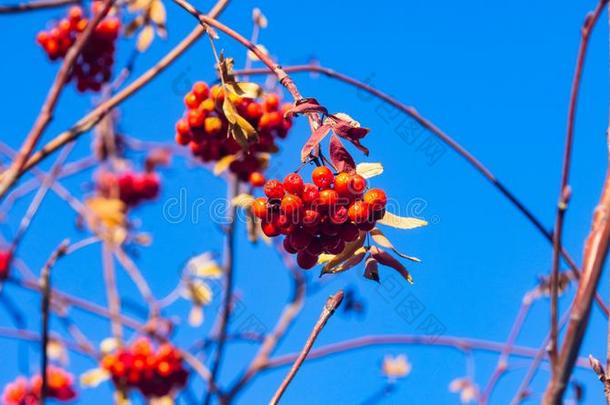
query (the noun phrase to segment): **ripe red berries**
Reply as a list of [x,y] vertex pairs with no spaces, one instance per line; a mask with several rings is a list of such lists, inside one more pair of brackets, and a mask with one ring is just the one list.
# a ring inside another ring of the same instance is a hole
[[186,384],[188,377],[188,373],[184,367],[182,356],[176,348],[168,343],[162,344],[155,350],[147,338],[139,338],[131,346],[118,349],[116,352],[106,355],[102,358],[101,367],[110,373],[115,386],[138,389],[146,398],[155,397],[159,398],[167,395],[174,390],[182,388]]
[[[5,405],[31,405],[38,404],[40,401],[42,385],[42,379],[40,375],[36,375],[28,381],[25,377],[19,377],[5,386],[2,396],[2,403]],[[49,366],[47,370],[47,377],[48,385],[47,396],[61,402],[65,402],[73,400],[76,396],[73,383],[73,376],[63,369],[53,366]]]
[[313,171],[312,179],[315,184],[305,183],[299,174],[293,173],[286,176],[283,182],[276,180],[270,180],[265,183],[264,191],[267,198],[257,198],[251,205],[252,214],[261,219],[262,232],[270,238],[282,234],[287,235],[282,244],[286,252],[297,255],[297,262],[302,269],[312,268],[317,262],[321,253],[338,254],[344,250],[347,243],[356,240],[362,232],[371,230],[384,210],[387,199],[384,192],[379,189],[373,189],[364,194],[368,200],[362,199],[367,183],[363,177],[357,174],[342,172],[334,176],[331,170],[326,167],[318,167]]
[[215,162],[232,155],[236,157],[229,165],[229,170],[238,176],[241,181],[245,182],[250,181],[253,187],[260,187],[264,182],[264,176],[251,178],[254,173],[260,173],[265,168],[266,158],[260,154],[267,153],[275,153],[278,149],[276,143],[277,138],[285,138],[291,126],[291,121],[284,118],[279,109],[279,97],[275,95],[267,95],[261,102],[253,99],[238,97],[233,94],[228,95],[237,112],[258,131],[258,141],[249,145],[244,153],[239,153],[243,148],[228,134],[229,124],[223,109],[223,102],[225,95],[222,87],[217,85],[210,87],[204,82],[196,82],[184,98],[186,109],[184,116],[176,122],[176,131],[175,140],[179,145],[188,146],[193,154],[203,162]]
[[263,174],[259,172],[252,172],[249,177],[249,181],[252,187],[262,187],[265,183],[265,178]]
[[110,198],[118,198],[129,206],[135,206],[142,202],[154,199],[158,196],[160,189],[160,180],[157,174],[150,172],[135,173],[130,171],[119,174],[104,172],[98,178],[97,187],[99,192],[105,197]]
[[12,260],[12,253],[10,250],[6,249],[7,250],[0,250],[0,282],[8,277],[9,273],[10,264]]
[[[119,34],[121,26],[118,18],[113,16],[107,16],[96,27],[90,39],[78,58],[71,73],[70,79],[75,79],[78,90],[82,92],[87,90],[100,91],[102,84],[110,81],[112,66],[114,62],[115,42]],[[37,42],[45,51],[52,61],[64,57],[79,35],[87,27],[88,19],[84,17],[82,8],[78,6],[72,6],[68,12],[68,16],[60,20],[51,30],[39,32],[36,38]],[[94,2],[92,8],[95,12],[96,7]]]

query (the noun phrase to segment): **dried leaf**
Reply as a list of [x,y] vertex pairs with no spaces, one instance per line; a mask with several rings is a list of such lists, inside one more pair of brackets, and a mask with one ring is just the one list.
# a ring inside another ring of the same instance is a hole
[[235,160],[237,159],[237,155],[227,155],[219,160],[215,165],[213,169],[213,174],[217,176],[218,176],[228,169],[229,165]]
[[128,24],[125,28],[124,32],[126,37],[130,37],[143,25],[145,21],[144,17],[140,15],[141,16],[138,16]]
[[226,83],[224,87],[226,89],[230,92],[240,97],[248,98],[253,99],[260,97],[262,95],[263,91],[260,85],[252,82],[232,82],[230,83]]
[[[219,62],[217,66],[218,71],[221,78],[224,83],[234,82],[233,75],[233,70],[234,62],[233,58],[225,58],[223,54],[221,53],[219,58]],[[208,34],[210,34],[209,29],[208,30]]]
[[254,8],[252,12],[252,17],[254,24],[263,29],[267,27],[268,23],[267,19],[259,8]]
[[146,25],[140,32],[138,36],[137,43],[136,47],[139,52],[143,52],[147,50],[152,42],[154,38],[154,28],[150,25]]
[[390,241],[383,233],[379,228],[375,228],[370,231],[370,235],[375,242],[382,247],[390,249],[394,251],[398,255],[403,258],[413,261],[418,262],[422,261],[416,257],[413,257],[402,253],[396,249]]
[[366,179],[382,174],[384,170],[383,166],[379,163],[359,163],[356,167],[356,172],[360,175]]
[[285,112],[285,117],[289,118],[290,117],[297,116],[302,114],[315,113],[320,113],[325,115],[329,114],[328,113],[327,109],[319,104],[315,98],[303,98],[296,101],[293,107],[292,107]]
[[247,193],[241,193],[235,197],[231,200],[231,204],[242,208],[248,208],[251,206],[255,199],[253,196]]
[[312,151],[328,134],[331,128],[330,125],[323,124],[315,130],[307,141],[302,149],[301,154],[301,161],[305,162]]
[[330,157],[333,164],[338,171],[343,172],[352,172],[357,170],[355,164],[354,160],[347,150],[343,145],[340,139],[334,134],[330,137]]
[[332,273],[335,267],[336,267],[348,259],[359,249],[363,246],[365,239],[366,233],[361,231],[357,239],[351,242],[347,243],[343,251],[335,256],[329,260],[323,268],[321,274]]
[[101,368],[96,368],[89,370],[80,375],[80,382],[81,386],[91,388],[97,387],[101,383],[109,379],[111,375],[107,371]]
[[135,1],[130,1],[128,4],[128,10],[131,12],[135,12],[139,10],[143,10],[147,8],[150,2],[150,0],[133,0]]
[[164,396],[159,398],[157,397],[153,397],[150,401],[150,405],[173,405],[175,404],[174,399],[170,396]]
[[225,97],[223,104],[223,111],[229,123],[229,131],[237,142],[245,149],[248,147],[250,141],[255,142],[258,138],[258,134],[255,128],[244,118],[236,110],[229,97]]
[[407,376],[411,372],[412,366],[408,361],[406,355],[400,355],[395,357],[387,355],[384,359],[382,367],[382,373],[388,378],[394,380]]
[[190,274],[194,276],[205,278],[213,278],[215,279],[221,277],[223,270],[217,263],[209,252],[206,252],[199,255],[193,257],[187,262],[186,267]]
[[50,338],[47,345],[47,354],[49,358],[62,363],[63,364],[68,364],[68,356],[67,351],[64,344],[60,341],[54,338]]
[[100,344],[100,350],[102,354],[106,354],[110,353],[114,351],[118,348],[118,342],[116,338],[112,337],[108,337],[108,338],[103,339]]
[[158,25],[165,26],[166,20],[166,11],[163,3],[159,0],[153,0],[151,4],[149,13],[150,19]]
[[327,118],[324,122],[331,125],[332,129],[338,136],[348,140],[368,157],[369,150],[360,143],[360,141],[369,131],[369,129],[361,127],[359,122],[355,120],[348,115],[343,113],[337,113]]
[[360,263],[364,258],[367,252],[367,251],[364,247],[360,247],[350,256],[344,261],[327,272],[322,271],[322,275],[328,273],[334,274],[346,271],[354,267]]
[[84,201],[89,213],[86,218],[88,225],[93,231],[97,231],[100,225],[102,225],[112,229],[113,228],[120,227],[125,224],[125,219],[126,205],[119,199],[99,197],[92,197]]
[[373,258],[369,256],[365,262],[365,266],[364,277],[370,280],[372,280],[378,282],[380,281],[378,270],[378,261]]
[[409,283],[413,284],[413,280],[410,274],[406,268],[396,259],[386,252],[380,249],[373,245],[370,249],[371,256],[383,265],[390,267],[394,269],[400,273]]
[[201,305],[197,305],[193,304],[189,312],[188,321],[190,326],[195,327],[196,327],[200,326],[203,322],[204,318],[204,313],[203,308]]
[[382,224],[396,228],[401,229],[412,229],[428,225],[427,221],[421,219],[410,217],[401,217],[386,211],[385,216],[376,222]]
[[185,288],[182,292],[182,296],[186,299],[193,301],[194,305],[206,305],[210,303],[213,297],[213,293],[210,287],[204,282],[196,279],[197,280],[191,280],[187,282]]

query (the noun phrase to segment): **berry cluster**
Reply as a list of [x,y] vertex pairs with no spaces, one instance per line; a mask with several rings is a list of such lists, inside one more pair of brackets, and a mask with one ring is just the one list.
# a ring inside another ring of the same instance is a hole
[[[42,387],[42,379],[40,375],[36,375],[29,380],[24,377],[19,377],[5,386],[2,398],[3,405],[36,405],[40,403]],[[73,384],[73,376],[66,371],[57,367],[51,366],[47,369],[48,385],[47,397],[60,401],[70,401],[76,397],[76,393]]]
[[163,397],[183,387],[186,383],[188,374],[183,365],[182,356],[175,347],[168,343],[161,344],[155,351],[149,339],[145,338],[139,338],[128,347],[119,348],[116,352],[104,356],[101,362],[102,368],[109,372],[115,385],[129,389],[136,388],[147,398],[156,397]]
[[[115,41],[118,37],[121,25],[119,19],[114,16],[108,16],[98,24],[78,58],[71,73],[71,77],[76,79],[77,89],[82,92],[88,90],[99,91],[102,84],[110,80],[112,66],[114,62]],[[74,6],[69,9],[67,16],[59,21],[50,30],[38,32],[37,42],[45,51],[51,60],[65,57],[69,49],[74,43],[80,33],[84,31],[88,23],[88,19],[84,16],[83,9],[79,6]],[[99,10],[100,4],[93,1],[92,9],[94,14]]]
[[158,196],[160,188],[160,180],[158,175],[153,172],[147,172],[135,173],[131,171],[126,171],[120,174],[108,172],[103,172],[98,176],[97,183],[98,192],[105,197],[109,198],[111,197],[118,198],[124,202],[127,206],[134,206],[144,201],[155,199]]
[[[222,87],[216,85],[209,88],[205,82],[196,82],[183,99],[187,108],[185,115],[176,122],[176,142],[181,145],[190,147],[192,153],[204,162],[210,162],[217,161],[227,156],[238,154],[243,148],[228,133],[228,122],[222,107],[225,95]],[[248,150],[231,162],[229,169],[238,176],[241,181],[248,181],[252,173],[263,169],[264,163],[257,157],[256,153],[272,153],[277,151],[275,140],[285,138],[292,124],[291,120],[284,117],[284,111],[290,106],[280,106],[279,97],[275,94],[266,94],[260,102],[254,99],[237,97],[233,94],[228,94],[238,113],[244,118],[257,130],[259,137],[258,141],[250,145]]]
[[384,215],[387,199],[385,192],[380,189],[367,189],[367,182],[360,174],[341,172],[335,176],[327,166],[316,167],[312,174],[313,184],[309,183],[305,184],[301,176],[295,173],[290,174],[281,182],[277,180],[268,180],[264,187],[265,197],[257,198],[252,205],[252,213],[261,220],[262,231],[269,237],[275,237],[281,234],[287,235],[282,244],[288,253],[297,254],[297,262],[302,269],[312,268],[317,262],[321,253],[338,254],[344,250],[346,243],[357,239],[361,231],[369,231],[375,226],[375,222]]
[[6,250],[0,250],[0,281],[5,279],[8,277],[10,264],[12,259],[12,251],[8,249],[4,249]]

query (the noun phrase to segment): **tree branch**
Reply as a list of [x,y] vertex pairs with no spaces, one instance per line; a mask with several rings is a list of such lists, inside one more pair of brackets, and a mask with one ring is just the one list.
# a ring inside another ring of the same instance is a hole
[[343,291],[339,290],[338,292],[328,298],[321,314],[303,348],[287,375],[269,403],[274,405],[278,403],[288,386],[293,379],[308,355],[315,341],[327,322],[341,303],[343,299]]
[[80,3],[80,0],[38,0],[40,1],[35,1],[16,4],[8,5],[0,5],[0,14],[10,14],[41,10],[60,7],[71,4],[76,4]]

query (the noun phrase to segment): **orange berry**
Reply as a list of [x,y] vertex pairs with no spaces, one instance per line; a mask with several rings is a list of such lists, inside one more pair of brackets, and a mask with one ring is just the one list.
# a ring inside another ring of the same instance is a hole
[[290,194],[286,194],[281,201],[281,209],[283,213],[289,216],[297,213],[301,210],[303,206],[303,202],[298,196]]
[[215,110],[215,103],[213,99],[209,98],[207,98],[201,102],[198,108],[202,111],[207,113],[211,112]]
[[359,200],[352,203],[348,209],[348,218],[357,224],[363,223],[368,220],[369,215],[370,211],[370,208],[368,203],[364,201]]
[[296,173],[291,173],[284,178],[283,185],[286,192],[296,195],[300,195],[303,191],[304,185],[302,177]]
[[207,98],[209,94],[209,90],[208,86],[205,82],[199,81],[194,84],[192,88],[192,92],[199,100],[203,100]]
[[198,107],[200,103],[200,99],[192,92],[188,92],[184,98],[184,102],[187,108],[190,109],[194,109]]
[[252,214],[257,217],[263,219],[267,219],[269,211],[267,203],[267,199],[263,197],[262,197],[255,199],[251,206]]
[[189,126],[192,128],[200,127],[204,125],[204,120],[208,120],[205,117],[204,113],[198,110],[190,110],[187,114],[187,118]]
[[320,206],[329,207],[335,206],[337,203],[339,199],[339,195],[338,194],[335,190],[330,189],[326,189],[319,192],[319,202]]
[[264,188],[264,192],[268,198],[273,199],[278,199],[283,197],[285,192],[283,184],[276,180],[270,180],[266,182]]
[[258,119],[262,116],[263,112],[262,107],[259,103],[253,102],[246,107],[246,111],[245,113],[247,118],[254,120]]
[[312,180],[318,187],[323,188],[327,188],[331,186],[334,182],[334,177],[332,171],[328,168],[324,166],[320,166],[315,169],[312,173]]
[[269,94],[265,97],[264,104],[264,108],[266,112],[272,112],[277,111],[277,110],[279,106],[279,98],[277,94]]
[[363,200],[368,203],[373,211],[378,211],[384,209],[387,203],[387,198],[386,194],[383,190],[376,188],[367,191],[364,195]]
[[204,128],[205,132],[209,135],[215,135],[219,133],[221,131],[222,127],[222,122],[220,118],[216,117],[206,117],[204,123]]
[[262,173],[258,172],[252,172],[249,177],[249,181],[252,187],[260,187],[264,185],[265,183],[265,179]]
[[339,194],[344,196],[350,194],[349,191],[350,182],[351,178],[350,174],[345,172],[340,172],[342,173],[338,173],[334,180],[334,188]]

